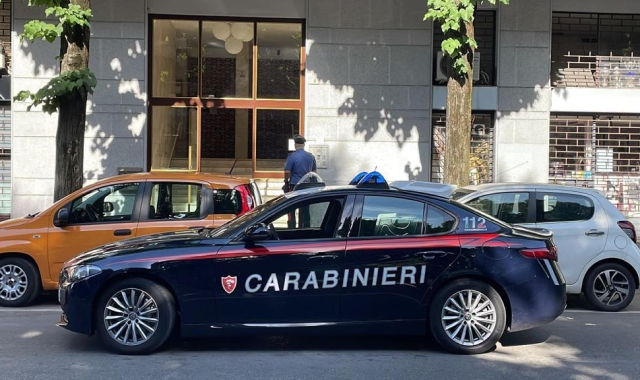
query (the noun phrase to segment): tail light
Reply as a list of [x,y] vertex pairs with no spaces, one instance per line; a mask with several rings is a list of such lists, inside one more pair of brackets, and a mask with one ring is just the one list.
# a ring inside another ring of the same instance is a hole
[[626,221],[621,221],[617,222],[618,226],[630,237],[633,242],[637,244],[637,236],[634,224],[630,222],[625,220]]
[[524,249],[520,249],[520,253],[524,256],[528,258],[535,259],[545,259],[553,261],[558,261],[557,247],[553,246],[554,247],[546,248]]
[[235,189],[240,193],[242,201],[241,210],[242,211],[238,214],[240,215],[252,209],[254,204],[253,199],[250,193],[245,186],[239,185],[241,186],[236,186]]

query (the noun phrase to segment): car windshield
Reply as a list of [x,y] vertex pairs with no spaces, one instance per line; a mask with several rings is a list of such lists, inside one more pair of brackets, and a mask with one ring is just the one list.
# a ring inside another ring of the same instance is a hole
[[240,228],[243,226],[250,220],[256,219],[268,212],[272,209],[288,199],[289,197],[285,195],[281,195],[249,211],[242,215],[227,222],[218,228],[213,230],[209,233],[208,237],[213,238],[221,237],[226,235],[235,233]]

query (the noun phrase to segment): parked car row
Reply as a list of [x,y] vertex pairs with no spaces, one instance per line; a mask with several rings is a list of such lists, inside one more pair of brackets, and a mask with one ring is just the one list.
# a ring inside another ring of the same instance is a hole
[[259,191],[251,179],[204,174],[154,173],[123,175],[98,182],[69,195],[41,213],[0,223],[0,306],[27,306],[43,290],[57,290],[63,313],[59,324],[72,331],[97,335],[115,352],[131,354],[148,353],[160,346],[176,328],[182,336],[229,335],[240,333],[334,332],[369,333],[382,329],[412,334],[430,331],[441,345],[454,353],[481,353],[491,348],[506,330],[518,331],[549,323],[564,311],[566,295],[583,293],[596,310],[620,311],[631,303],[639,283],[640,259],[635,227],[596,190],[544,184],[493,184],[463,187],[413,181],[399,181],[388,184],[380,172],[358,174],[348,186],[327,187],[315,173],[293,191],[263,204]]

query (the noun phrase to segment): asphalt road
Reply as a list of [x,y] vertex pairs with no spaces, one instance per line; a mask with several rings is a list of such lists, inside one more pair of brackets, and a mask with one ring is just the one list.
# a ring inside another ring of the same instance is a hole
[[0,309],[0,380],[71,379],[220,379],[445,379],[637,379],[640,375],[640,327],[640,294],[632,305],[622,313],[603,313],[588,310],[581,299],[572,297],[565,313],[550,325],[525,332],[507,334],[493,352],[475,356],[461,356],[444,353],[433,342],[419,338],[373,337],[272,337],[177,341],[167,349],[150,356],[132,357],[113,355],[103,350],[97,339],[75,334],[55,326],[59,315],[59,308],[53,299],[46,299],[41,303],[25,309]]

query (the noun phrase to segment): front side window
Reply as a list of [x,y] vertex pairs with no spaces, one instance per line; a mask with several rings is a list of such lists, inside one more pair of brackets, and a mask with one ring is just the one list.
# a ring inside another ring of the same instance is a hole
[[201,195],[202,185],[198,184],[180,183],[154,183],[152,186],[148,210],[149,214],[148,219],[156,220],[177,219],[201,219]]
[[140,184],[138,183],[128,183],[106,186],[92,191],[73,201],[71,207],[70,224],[96,223],[130,221],[133,219],[133,211],[137,194]]
[[485,213],[493,216],[507,223],[526,223],[529,207],[529,192],[519,192],[517,193],[501,193],[485,195],[474,199],[466,204]]
[[414,236],[423,234],[423,225],[424,209],[425,205],[421,202],[398,198],[375,196],[365,196],[359,234],[360,237],[377,237]]
[[278,239],[282,240],[305,239],[316,239],[331,238],[335,237],[344,201],[342,198],[337,199],[326,199],[309,202],[298,203],[287,208],[273,217],[266,221],[267,225],[271,224],[277,233]]
[[536,199],[536,222],[540,223],[549,222],[557,222],[580,221],[588,220],[595,214],[595,207],[593,202],[589,197],[571,194],[547,193],[538,193]]

